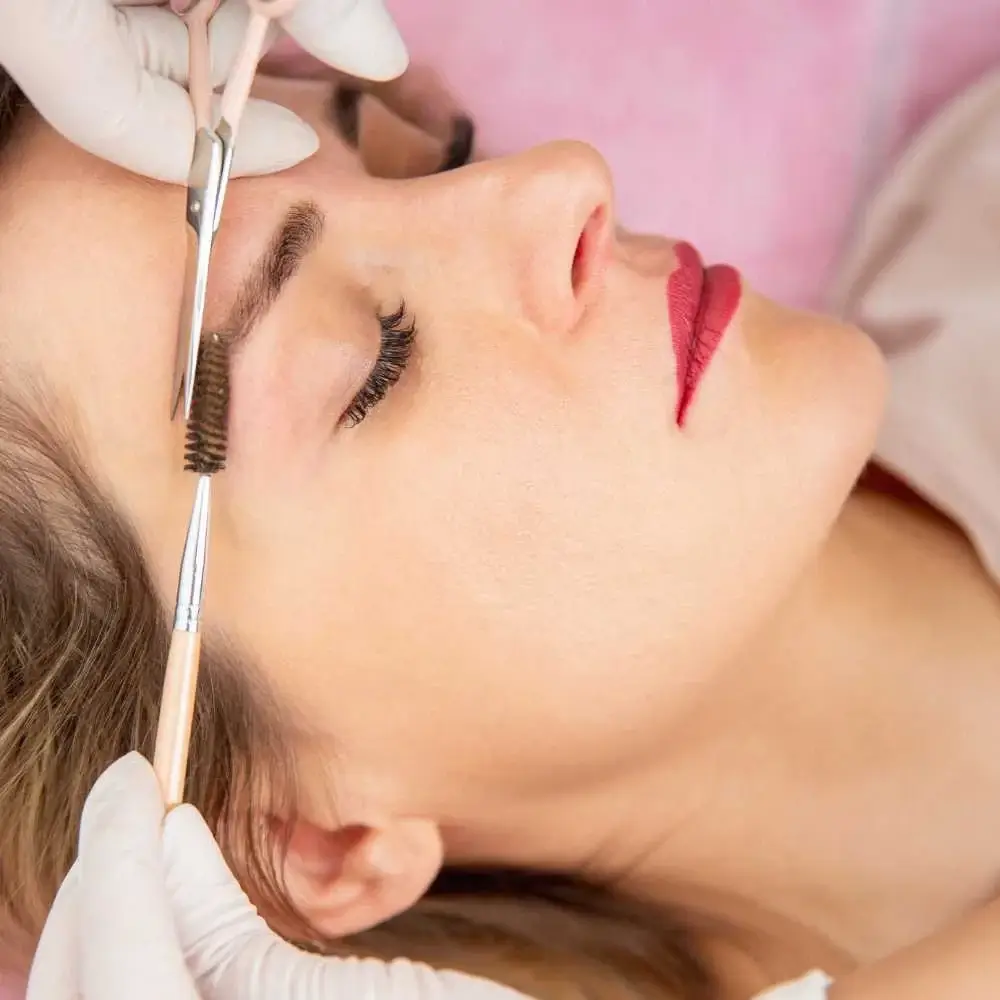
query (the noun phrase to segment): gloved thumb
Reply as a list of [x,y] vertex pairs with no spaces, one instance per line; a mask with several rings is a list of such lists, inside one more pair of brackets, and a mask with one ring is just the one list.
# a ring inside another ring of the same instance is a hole
[[[186,181],[193,145],[193,114],[186,89],[189,50],[187,32],[179,18],[165,9],[142,7],[119,12],[127,29],[128,45],[148,73],[146,90],[137,113],[132,116],[134,137],[127,135],[114,141],[113,146],[93,151],[134,171],[179,184]],[[266,174],[290,167],[313,155],[320,143],[313,129],[291,111],[273,103],[251,99],[244,112],[233,164],[233,176]],[[245,3],[229,0],[220,6],[210,25],[210,48],[212,55],[212,83],[219,88],[226,82],[243,44],[249,13]],[[277,25],[269,35],[271,40],[278,35]],[[220,100],[215,98],[215,114]],[[171,87],[169,80],[181,86]]]
[[39,943],[28,986],[30,1000],[70,1000],[74,998],[125,1000],[140,996],[147,1000],[197,1000],[175,935],[171,910],[163,884],[162,839],[163,801],[153,770],[140,755],[132,753],[112,764],[97,781],[87,799],[81,820],[79,857],[59,891]]
[[[188,33],[180,18],[164,8],[138,7],[118,11],[124,43],[144,70],[145,82],[132,101],[138,106],[129,116],[130,124],[107,144],[90,151],[148,176],[177,183],[185,182],[190,165],[194,133],[193,114],[186,88],[189,52]],[[252,99],[244,113],[232,171],[235,176],[264,174],[290,167],[312,155],[319,145],[315,132],[291,111],[271,103]],[[213,86],[224,85],[242,48],[249,15],[246,3],[226,0],[214,16],[209,27]],[[277,25],[268,37],[272,40],[278,35]],[[123,81],[117,93],[128,92]]]
[[325,958],[308,954],[283,941],[268,928],[230,872],[216,842],[197,810],[183,805],[169,813],[164,828],[164,849],[168,889],[182,948],[203,1000],[272,1000],[277,997],[311,1000],[356,1000],[360,996],[375,1000],[528,1000],[523,995],[491,982],[455,972],[440,972],[402,959],[387,963],[373,959]]
[[[186,90],[165,77],[148,76],[142,93],[130,109],[128,120],[121,120],[116,128],[103,128],[76,133],[69,123],[63,123],[63,133],[87,151],[136,173],[170,183],[185,184],[190,170],[195,131],[193,110]],[[291,111],[271,102],[251,98],[245,110],[234,155],[233,177],[266,174],[290,167],[312,156],[320,144],[315,131]]]
[[79,963],[78,927],[79,923],[78,871],[75,865],[64,880],[56,896],[37,946],[28,981],[25,1000],[68,1000],[78,995]]
[[281,19],[282,28],[305,50],[328,65],[355,76],[376,81],[384,81],[396,78],[406,70],[409,59],[406,47],[394,22],[381,0],[299,0],[290,13]]
[[314,129],[290,110],[273,102],[250,98],[242,117],[233,160],[233,176],[239,177],[269,174],[292,167],[313,155],[319,147],[319,139]]
[[[40,0],[0,0],[0,60],[41,114],[57,131],[88,152],[142,175],[174,183],[186,182],[194,141],[194,115],[185,85],[187,74],[187,34],[179,17],[154,7],[119,10],[103,1],[45,3]],[[291,166],[312,154],[319,143],[312,129],[291,112],[272,104],[252,102],[242,126],[234,163],[234,175],[261,174]],[[245,5],[229,3],[222,7],[211,27],[214,81],[224,79],[240,44],[247,16]]]

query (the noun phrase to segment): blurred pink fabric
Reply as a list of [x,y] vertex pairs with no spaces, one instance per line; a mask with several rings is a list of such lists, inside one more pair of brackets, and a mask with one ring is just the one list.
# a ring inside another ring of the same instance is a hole
[[552,138],[584,138],[606,155],[616,179],[619,212],[625,226],[692,239],[707,257],[736,263],[759,289],[793,304],[821,305],[834,263],[861,202],[902,142],[943,102],[1000,60],[1000,0],[774,0],[753,4],[737,0],[526,0],[472,3],[467,0],[386,0],[410,46],[414,61],[435,67],[480,123],[480,147],[491,154],[509,152]]
[[[741,0],[501,0],[387,0],[418,63],[435,67],[479,123],[480,150],[498,155],[553,138],[587,139],[605,155],[615,173],[620,219],[631,228],[683,236],[695,242],[708,257],[736,263],[759,289],[793,304],[821,306],[837,260],[864,200],[908,137],[946,100],[1000,61],[1000,0],[775,0],[751,4]],[[16,1000],[22,995],[14,983],[0,974],[0,1000]]]

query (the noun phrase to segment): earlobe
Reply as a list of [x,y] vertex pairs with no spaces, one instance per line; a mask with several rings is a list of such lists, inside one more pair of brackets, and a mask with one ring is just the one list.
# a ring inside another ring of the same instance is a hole
[[300,819],[292,821],[283,838],[286,845],[280,865],[290,900],[320,935],[342,937],[373,927],[408,909],[422,897],[440,869],[444,854],[438,825],[424,818],[395,819],[380,827],[354,826],[328,831]]

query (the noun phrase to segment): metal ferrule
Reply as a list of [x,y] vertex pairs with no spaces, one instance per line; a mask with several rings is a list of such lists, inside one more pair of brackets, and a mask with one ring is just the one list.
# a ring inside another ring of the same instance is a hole
[[205,585],[210,518],[210,476],[199,476],[194,501],[184,546],[180,570],[174,621],[174,629],[178,631],[197,632],[200,628]]

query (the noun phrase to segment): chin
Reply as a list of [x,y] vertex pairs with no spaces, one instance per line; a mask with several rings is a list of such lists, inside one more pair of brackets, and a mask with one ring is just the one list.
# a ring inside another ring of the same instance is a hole
[[885,358],[872,339],[856,327],[826,321],[835,328],[831,333],[832,344],[827,357],[828,406],[831,431],[835,436],[836,464],[841,466],[846,491],[853,486],[874,450],[885,406],[888,385]]
[[812,318],[809,328],[798,333],[810,351],[809,368],[796,391],[797,418],[788,419],[795,437],[795,481],[792,504],[785,510],[789,519],[802,516],[806,529],[806,549],[823,545],[874,450],[886,398],[887,379],[884,358],[872,340],[860,330],[830,320]]
[[794,439],[789,444],[804,463],[802,473],[826,482],[833,491],[847,494],[874,449],[886,398],[887,381],[885,359],[873,341],[860,329],[826,316],[776,307],[764,306],[769,322],[760,324],[749,334],[758,342],[750,348],[757,362],[771,371],[773,429]]
[[771,537],[770,558],[780,577],[793,578],[826,540],[874,449],[886,395],[886,369],[883,357],[873,341],[860,330],[831,319],[767,306],[767,322],[754,327],[749,335],[756,342],[748,345],[758,377],[756,398],[760,422],[754,433],[756,475],[767,484],[760,488],[760,535]]

